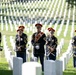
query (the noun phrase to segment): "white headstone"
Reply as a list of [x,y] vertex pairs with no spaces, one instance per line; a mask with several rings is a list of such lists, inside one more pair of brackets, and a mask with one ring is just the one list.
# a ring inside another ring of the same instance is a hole
[[23,59],[19,57],[13,57],[13,75],[22,75],[22,67]]
[[44,63],[44,75],[56,75],[56,70],[55,61],[51,60],[45,60]]
[[41,75],[42,70],[41,69],[41,64],[37,62],[25,62],[27,63],[23,63],[22,66],[22,75]]
[[66,68],[66,58],[67,57],[63,56],[61,57],[60,58],[61,62],[62,60],[63,66],[63,72]]
[[13,59],[14,55],[11,55],[9,61],[9,69],[13,70]]
[[56,65],[56,75],[63,75],[63,70],[62,65],[62,61],[58,60],[55,61]]

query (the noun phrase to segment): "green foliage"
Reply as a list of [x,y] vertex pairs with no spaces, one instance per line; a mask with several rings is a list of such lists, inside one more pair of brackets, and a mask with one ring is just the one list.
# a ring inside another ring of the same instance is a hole
[[66,0],[66,1],[68,4],[68,8],[73,8],[75,6],[76,8],[76,0]]

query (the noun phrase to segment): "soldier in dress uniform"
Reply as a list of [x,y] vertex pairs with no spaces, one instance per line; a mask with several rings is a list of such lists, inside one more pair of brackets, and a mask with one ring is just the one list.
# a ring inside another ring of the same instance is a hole
[[36,32],[32,35],[32,39],[31,42],[34,48],[33,53],[36,58],[37,56],[37,59],[40,58],[40,62],[42,66],[42,71],[44,71],[44,55],[45,53],[44,46],[46,42],[46,36],[43,31],[42,33],[41,31],[42,25],[38,23],[34,26],[37,28],[37,32]]
[[2,35],[0,31],[0,33],[0,51],[2,51],[3,47],[2,45],[1,47]]
[[49,29],[48,27],[49,35],[47,35],[46,40],[46,58],[49,60],[56,60],[56,49],[58,41],[56,37],[54,35],[55,30],[54,29],[50,27]]
[[[73,51],[73,66],[76,67],[76,34],[72,39],[72,43]],[[75,31],[76,33],[76,30]]]
[[1,45],[2,35],[0,31],[0,47]]
[[27,36],[24,32],[23,34],[24,26],[19,26],[18,31],[17,29],[17,34],[15,40],[16,49],[16,53],[17,57],[19,57],[23,58],[23,62],[26,62],[26,48],[27,40]]

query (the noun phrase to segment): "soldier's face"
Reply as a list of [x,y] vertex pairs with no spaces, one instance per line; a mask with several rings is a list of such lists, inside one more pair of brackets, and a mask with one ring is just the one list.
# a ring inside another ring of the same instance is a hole
[[52,31],[50,31],[50,34],[53,35],[55,33]]
[[37,26],[37,30],[38,32],[41,31],[41,27],[39,26]]
[[22,35],[23,32],[20,30],[18,31],[18,35]]

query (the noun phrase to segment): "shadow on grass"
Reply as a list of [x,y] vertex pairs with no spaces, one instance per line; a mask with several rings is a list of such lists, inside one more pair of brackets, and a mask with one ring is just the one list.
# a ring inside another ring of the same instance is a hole
[[63,75],[76,75],[76,72],[63,72]]
[[0,63],[0,70],[7,70],[8,68],[8,64],[6,63]]
[[63,75],[76,75],[76,68],[70,67],[72,68],[68,67],[67,70],[66,69],[63,73]]
[[0,75],[13,75],[12,70],[0,70]]
[[8,67],[8,63],[4,60],[6,59],[0,59],[3,61],[0,61],[0,75],[13,75],[12,72],[12,70],[9,70]]

